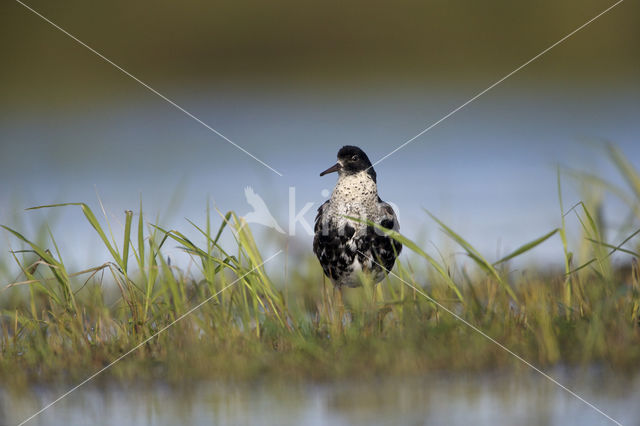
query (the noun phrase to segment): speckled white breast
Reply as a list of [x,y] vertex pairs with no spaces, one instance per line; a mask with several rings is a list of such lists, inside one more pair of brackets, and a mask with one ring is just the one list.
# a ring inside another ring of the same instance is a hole
[[376,221],[380,215],[378,203],[377,185],[368,173],[364,171],[353,175],[340,176],[331,196],[329,210],[330,208],[329,216],[333,217],[339,227],[341,227],[348,222],[355,228],[357,234],[365,231],[367,225],[351,221],[341,216],[351,216]]

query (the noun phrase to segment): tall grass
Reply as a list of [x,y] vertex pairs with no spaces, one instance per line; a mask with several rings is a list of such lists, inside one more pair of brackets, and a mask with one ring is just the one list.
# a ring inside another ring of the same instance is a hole
[[[207,211],[205,223],[189,225],[203,243],[196,243],[181,231],[146,222],[142,209],[124,212],[124,233],[115,236],[105,215],[101,221],[84,202],[34,207],[38,209],[79,208],[111,257],[100,265],[79,271],[69,271],[52,233],[36,242],[14,229],[2,226],[24,248],[8,254],[21,271],[21,278],[2,289],[0,329],[0,378],[17,384],[50,379],[80,379],[110,363],[143,341],[147,343],[109,370],[111,377],[148,379],[253,378],[260,376],[316,378],[387,374],[415,374],[437,369],[480,369],[519,365],[510,355],[458,320],[464,319],[530,361],[540,365],[605,363],[615,369],[634,369],[640,359],[640,280],[637,230],[632,229],[617,241],[606,241],[600,214],[602,197],[592,197],[565,210],[558,173],[559,226],[493,262],[439,218],[427,212],[451,240],[461,247],[472,263],[446,264],[428,254],[408,237],[383,228],[421,261],[401,261],[382,284],[345,290],[345,310],[338,310],[330,287],[313,258],[297,259],[285,289],[265,273],[263,256],[247,224],[235,214]],[[561,244],[563,251],[562,268],[530,268],[514,273],[510,262],[543,244]],[[608,152],[633,191],[630,196],[620,188],[610,191],[625,198],[633,215],[640,211],[640,176],[613,146]],[[176,268],[162,251],[169,242],[191,256],[196,271]],[[567,224],[572,220],[579,224],[582,236],[576,243],[568,237]],[[608,192],[612,186],[590,175],[580,180]],[[232,252],[220,244],[222,234],[231,233],[235,241]],[[613,263],[612,254],[623,254],[622,260]],[[442,310],[440,305],[457,314],[459,319]]]

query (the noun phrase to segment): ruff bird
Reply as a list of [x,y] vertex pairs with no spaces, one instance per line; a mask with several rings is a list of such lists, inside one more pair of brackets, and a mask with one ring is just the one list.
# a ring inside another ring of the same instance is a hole
[[378,224],[387,229],[399,230],[399,224],[393,208],[379,197],[377,190],[376,173],[366,153],[356,146],[343,146],[337,154],[338,162],[320,174],[322,176],[334,172],[338,172],[338,180],[329,200],[322,204],[318,210],[314,228],[313,250],[319,260],[325,274],[337,288],[348,287],[356,287],[360,285],[359,275],[363,273],[369,276],[374,283],[381,281],[393,265],[402,248],[400,243],[384,235],[382,231],[370,225],[349,219],[345,216],[355,217]]

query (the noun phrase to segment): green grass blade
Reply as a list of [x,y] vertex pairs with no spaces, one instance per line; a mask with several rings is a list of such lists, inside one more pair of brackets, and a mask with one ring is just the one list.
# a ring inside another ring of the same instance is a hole
[[233,213],[230,211],[224,215],[222,223],[213,241],[214,244],[218,244],[217,243],[224,229],[227,225],[228,224]]
[[635,194],[638,200],[640,200],[640,175],[620,150],[613,144],[607,144],[607,149],[610,157],[621,173]]
[[616,246],[604,242],[589,238],[587,238],[587,240],[595,244],[612,249],[615,251],[619,251],[623,253],[629,254],[635,257],[640,258],[640,253],[635,252],[627,249],[621,248],[620,246]]
[[412,251],[424,258],[438,273],[442,277],[446,283],[454,292],[459,300],[464,303],[464,299],[458,287],[444,268],[431,256],[421,249],[418,245],[408,238],[396,231],[384,227],[368,220],[364,220],[360,218],[345,216],[349,219],[358,222],[367,224],[376,228],[389,237],[399,242]]
[[125,210],[125,228],[124,232],[123,253],[122,257],[123,263],[123,271],[127,274],[128,258],[129,248],[130,242],[131,226],[133,214],[132,210]]
[[[30,271],[29,268],[25,268],[22,264],[18,259],[14,251],[11,252],[11,253],[15,261],[18,266],[22,271],[27,279],[29,284],[33,285],[49,298],[53,300],[56,304],[60,306],[64,306],[64,304],[55,291],[49,287],[42,284],[42,282],[33,276],[33,271]],[[5,285],[5,287],[1,290],[3,291],[16,285],[16,283]]]
[[425,209],[425,211],[434,221],[436,221],[446,234],[460,245],[474,261],[475,261],[487,272],[492,275],[499,281],[503,280],[498,273],[488,261],[469,243],[458,234],[450,228],[434,215]]
[[50,264],[56,265],[57,261],[53,257],[53,256],[44,249],[32,242],[28,239],[18,232],[4,225],[0,225],[4,229],[14,235],[15,237],[29,245],[38,256],[46,262]]
[[[622,241],[619,245],[615,246],[605,243],[598,241],[592,241],[596,243],[613,249],[608,253],[607,257],[609,257],[617,251],[621,251],[638,257],[638,253],[622,249],[622,245],[623,246],[634,237],[640,233],[640,229],[638,229]],[[572,274],[584,268],[597,260],[595,257],[584,264],[567,273]]]
[[[38,256],[48,265],[50,270],[54,276],[60,287],[66,302],[65,305],[68,309],[74,310],[73,298],[70,286],[69,278],[63,265],[57,260],[53,256],[50,251],[39,246],[22,235],[18,232],[4,225],[0,225],[3,228],[8,231],[20,240],[29,245]],[[21,267],[26,275],[28,271]],[[31,273],[27,275],[33,279]]]
[[[560,169],[558,166],[557,173],[557,190],[561,216],[561,225],[559,229],[559,233],[563,246],[565,273],[564,292],[563,299],[565,306],[571,306],[572,299],[571,262],[574,255],[569,251],[566,230],[566,225],[561,182]],[[570,315],[570,313],[567,309],[567,319]]]
[[140,207],[138,223],[138,247],[139,263],[142,269],[145,262],[145,258],[144,237],[144,223],[143,216],[142,199],[140,202]]
[[516,257],[532,249],[541,244],[548,239],[560,231],[558,227],[548,233],[530,242],[523,245],[504,257],[497,261],[493,263],[493,266],[503,263]]
[[40,209],[61,207],[70,206],[80,206],[86,218],[94,229],[98,234],[106,247],[118,265],[123,269],[123,262],[118,252],[110,242],[94,214],[87,204],[83,203],[60,203],[59,204],[43,205],[29,208],[25,210],[35,210]]
[[231,256],[229,256],[224,260],[210,255],[190,241],[188,238],[181,233],[175,230],[167,231],[160,227],[152,224],[151,226],[165,234],[160,244],[156,250],[156,254],[167,239],[171,239],[181,244],[181,248],[189,253],[195,254],[203,259],[210,259],[215,261],[222,265],[229,267],[232,270],[237,273],[237,266],[229,262],[229,259],[235,259]]
[[626,192],[624,188],[617,186],[601,177],[586,172],[568,169],[565,169],[565,173],[574,178],[579,182],[591,184],[609,192],[617,197],[627,205],[635,216],[640,217],[640,206],[633,196]]
[[516,303],[518,300],[515,294],[508,284],[502,278],[498,272],[491,263],[486,260],[474,247],[435,216],[427,210],[424,211],[435,221],[438,223],[448,236],[458,243],[477,264],[490,275],[493,276],[500,285],[509,295]]

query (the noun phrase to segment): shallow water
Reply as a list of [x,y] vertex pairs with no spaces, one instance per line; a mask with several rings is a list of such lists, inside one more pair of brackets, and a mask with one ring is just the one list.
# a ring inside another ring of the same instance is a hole
[[[615,424],[597,411],[537,373],[523,370],[515,373],[499,373],[478,375],[446,374],[418,378],[295,384],[264,382],[237,385],[206,383],[178,389],[163,385],[147,387],[120,384],[103,386],[89,384],[79,389],[29,422],[33,425],[61,425],[76,424],[121,425],[231,424],[238,425],[261,424],[294,425],[407,424],[411,425],[434,424],[501,424],[584,425]],[[554,370],[550,375],[623,425],[640,424],[640,406],[638,402],[640,379],[600,372]],[[0,425],[18,424],[69,388],[32,387],[28,393],[15,394],[6,389],[1,392]]]
[[[28,162],[7,162],[0,170],[0,181],[12,183],[0,192],[0,221],[34,238],[41,220],[48,219],[69,269],[84,269],[89,265],[103,263],[110,256],[78,208],[23,212],[23,208],[52,203],[84,201],[101,217],[97,191],[116,235],[122,234],[123,210],[137,210],[142,197],[147,220],[169,229],[178,229],[201,244],[201,237],[184,218],[203,224],[207,199],[224,211],[233,209],[243,216],[252,211],[243,191],[250,186],[262,199],[282,229],[289,232],[290,252],[310,253],[311,236],[301,222],[289,223],[307,203],[313,204],[301,217],[312,225],[316,210],[335,183],[335,176],[318,177],[319,172],[333,164],[338,148],[345,144],[360,144],[375,162],[476,92],[474,88],[369,91],[342,93],[299,92],[282,90],[226,91],[213,88],[198,95],[179,96],[180,101],[253,153],[285,174],[281,178],[216,136],[155,99],[133,97],[124,109],[121,105],[102,105],[80,113],[39,111],[0,117],[0,130],[11,142],[0,145],[2,158],[29,158]],[[432,240],[445,254],[451,247],[422,209],[427,208],[477,247],[487,257],[493,260],[559,226],[560,214],[557,192],[556,165],[590,171],[626,189],[626,184],[608,160],[603,147],[592,141],[604,138],[616,142],[636,168],[640,157],[639,89],[635,86],[624,90],[535,90],[519,87],[497,90],[470,106],[376,166],[381,197],[395,204],[403,232],[430,250]],[[621,242],[624,236],[616,233],[629,211],[616,198],[607,196],[604,217],[610,243]],[[562,244],[555,238],[527,254],[525,262],[563,259]],[[286,237],[260,224],[251,224],[266,256],[284,246],[269,247],[276,237]],[[565,210],[584,198],[576,180],[564,175],[563,184]],[[186,266],[190,258],[172,247],[165,247],[175,265]],[[572,215],[567,220],[571,238],[580,235],[581,225]],[[15,241],[3,232],[0,243],[15,245]],[[233,237],[225,233],[223,244],[234,247]]]

